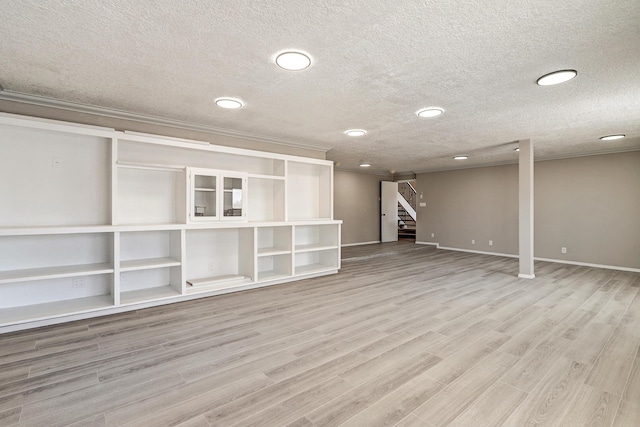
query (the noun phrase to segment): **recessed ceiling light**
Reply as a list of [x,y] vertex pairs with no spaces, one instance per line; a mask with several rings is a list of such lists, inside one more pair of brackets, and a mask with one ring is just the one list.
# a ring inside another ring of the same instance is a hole
[[621,139],[625,137],[625,135],[623,134],[618,134],[614,135],[609,135],[601,137],[600,136],[600,140],[607,141]]
[[243,107],[244,104],[241,100],[229,98],[219,98],[215,100],[216,105],[222,108],[229,109],[237,109]]
[[543,86],[560,84],[569,81],[577,76],[577,71],[573,70],[560,70],[545,75],[541,77],[537,80],[537,84]]
[[424,118],[435,117],[441,115],[444,111],[443,109],[435,107],[429,107],[431,108],[426,108],[418,111],[416,114],[420,117]]
[[468,156],[464,155],[459,155],[461,156],[456,156],[452,159],[457,160],[464,160],[468,159]]
[[307,55],[301,52],[297,51],[288,51],[280,54],[276,57],[275,61],[278,66],[284,69],[291,71],[298,71],[303,70],[307,68],[311,65],[311,58]]
[[344,132],[347,136],[354,137],[364,136],[366,133],[366,131],[361,129],[352,129]]
[[368,162],[360,162],[359,166],[362,167],[369,167],[372,165]]

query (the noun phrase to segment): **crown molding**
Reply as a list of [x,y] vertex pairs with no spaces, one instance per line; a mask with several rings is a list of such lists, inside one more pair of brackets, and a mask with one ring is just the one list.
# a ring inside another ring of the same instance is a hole
[[[627,147],[617,149],[597,151],[575,154],[569,154],[553,156],[547,156],[533,159],[536,162],[559,160],[585,157],[632,152],[640,151],[640,147]],[[413,173],[419,174],[460,170],[501,166],[518,164],[518,160],[509,160],[509,161],[481,163],[467,166],[440,168],[418,170]]]
[[303,144],[277,138],[267,137],[255,134],[212,126],[143,114],[139,114],[112,108],[102,107],[62,100],[43,96],[27,94],[3,89],[0,85],[0,100],[23,103],[38,106],[94,115],[169,127],[212,134],[214,135],[245,139],[253,141],[321,152],[326,153],[330,149],[313,145]]

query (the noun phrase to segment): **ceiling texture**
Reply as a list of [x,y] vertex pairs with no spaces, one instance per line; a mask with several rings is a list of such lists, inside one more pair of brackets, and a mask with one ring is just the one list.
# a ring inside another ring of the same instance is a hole
[[[355,0],[135,0],[76,1],[23,0],[0,3],[0,93],[26,94],[169,119],[327,150],[327,158],[336,162],[338,168],[357,170],[360,161],[372,162],[371,172],[418,172],[517,162],[516,140],[532,139],[537,160],[640,149],[640,0],[471,0],[463,1]],[[312,66],[302,71],[285,71],[274,64],[276,53],[292,49],[302,50],[312,57]],[[577,69],[577,78],[556,86],[537,86],[536,79],[559,69]],[[224,110],[214,104],[218,97],[239,97],[246,105],[239,110]],[[419,118],[418,109],[436,106],[445,112],[436,118]],[[364,137],[347,137],[343,132],[356,127],[368,131]],[[622,140],[603,142],[598,137],[621,133],[628,135]],[[453,155],[469,155],[469,160],[455,161]]]

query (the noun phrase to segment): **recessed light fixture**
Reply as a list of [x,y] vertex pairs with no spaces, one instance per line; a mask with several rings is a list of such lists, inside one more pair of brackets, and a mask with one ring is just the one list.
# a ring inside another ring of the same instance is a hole
[[458,155],[460,156],[456,156],[452,159],[457,160],[464,160],[468,159],[468,156],[464,155]]
[[244,105],[242,101],[238,99],[228,98],[219,98],[215,100],[216,105],[222,108],[229,109],[236,109],[240,108]]
[[537,84],[543,86],[560,84],[569,81],[577,76],[577,71],[573,70],[559,70],[545,75],[541,77],[537,80]]
[[353,137],[357,137],[364,136],[366,133],[366,131],[362,129],[351,129],[344,132],[347,136]]
[[293,71],[298,71],[303,70],[307,68],[311,65],[311,58],[306,54],[299,51],[288,51],[279,54],[276,58],[275,61],[278,66],[286,70]]
[[368,162],[367,162],[361,161],[363,162],[360,162],[359,166],[362,167],[369,167],[372,165]]
[[517,147],[513,150],[518,152],[521,150],[519,149],[521,148]]
[[600,136],[600,140],[607,141],[621,139],[625,137],[625,135],[623,134],[617,134],[613,135],[609,135],[601,137]]
[[428,108],[422,109],[416,112],[417,115],[422,118],[426,118],[435,117],[441,115],[444,111],[443,109],[435,107],[432,107]]

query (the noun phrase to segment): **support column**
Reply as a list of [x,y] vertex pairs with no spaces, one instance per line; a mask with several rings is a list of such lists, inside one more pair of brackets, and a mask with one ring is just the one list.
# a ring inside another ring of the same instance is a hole
[[519,273],[517,277],[531,279],[535,278],[534,269],[534,164],[533,143],[529,140],[520,140],[519,143]]

